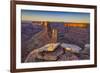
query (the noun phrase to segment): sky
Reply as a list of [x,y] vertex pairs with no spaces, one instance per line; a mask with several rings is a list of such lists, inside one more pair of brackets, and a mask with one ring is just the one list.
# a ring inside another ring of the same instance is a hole
[[21,10],[21,20],[24,21],[46,21],[59,22],[69,22],[82,23],[90,23],[90,13],[75,12],[62,12],[58,11],[60,12],[56,11],[46,11],[32,10]]

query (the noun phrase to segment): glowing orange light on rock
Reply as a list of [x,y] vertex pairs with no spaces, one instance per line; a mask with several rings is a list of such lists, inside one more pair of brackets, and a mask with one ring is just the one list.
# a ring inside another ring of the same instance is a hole
[[69,24],[64,24],[65,27],[74,27],[85,28],[89,25],[86,24],[78,23],[73,24],[75,23],[67,23]]

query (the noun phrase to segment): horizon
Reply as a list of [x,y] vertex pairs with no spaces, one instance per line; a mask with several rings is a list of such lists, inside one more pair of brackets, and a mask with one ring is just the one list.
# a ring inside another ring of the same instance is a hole
[[[90,24],[87,22],[83,22],[85,23],[79,22],[69,22],[57,21],[45,21],[48,22],[52,22],[57,23],[55,22],[60,23],[68,23],[77,24],[75,23],[80,24]],[[39,21],[27,20],[23,20],[20,22],[46,22],[44,21]]]

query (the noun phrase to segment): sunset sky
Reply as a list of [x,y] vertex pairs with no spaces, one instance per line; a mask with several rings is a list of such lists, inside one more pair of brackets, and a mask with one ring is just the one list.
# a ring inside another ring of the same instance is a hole
[[90,13],[84,13],[80,12],[82,13],[78,12],[65,12],[51,11],[46,11],[32,10],[21,10],[21,19],[25,21],[25,20],[28,21],[48,21],[61,22],[68,22],[81,23],[90,23]]

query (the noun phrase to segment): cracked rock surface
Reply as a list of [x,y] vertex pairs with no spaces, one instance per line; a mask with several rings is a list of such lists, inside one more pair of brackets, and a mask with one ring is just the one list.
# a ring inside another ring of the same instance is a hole
[[[70,46],[71,48],[76,49],[80,51],[76,52],[78,51],[75,52],[75,50],[74,51],[73,53],[73,50],[66,50],[66,48],[62,46],[61,45],[61,44],[56,45],[58,44],[55,45],[58,47],[54,47],[56,48],[52,51],[45,50],[47,49],[47,47],[45,48],[42,47],[42,49],[40,48],[36,50],[34,50],[31,52],[30,52],[25,61],[26,62],[39,62],[52,61],[63,61],[76,60],[89,59],[89,54],[87,54],[89,46],[86,50],[86,46],[84,50],[82,50],[78,47],[74,45],[70,45]],[[69,45],[69,44],[65,44],[68,45],[68,46],[65,47],[68,47]]]

